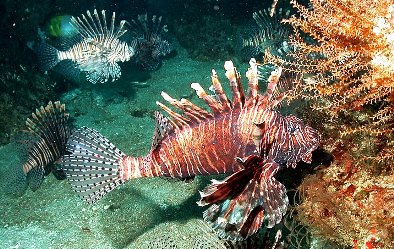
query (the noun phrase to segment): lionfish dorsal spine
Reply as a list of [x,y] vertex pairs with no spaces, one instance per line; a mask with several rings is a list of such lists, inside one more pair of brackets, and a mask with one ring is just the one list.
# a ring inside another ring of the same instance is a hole
[[279,81],[280,77],[282,73],[282,68],[280,67],[279,66],[276,70],[272,71],[268,79],[268,84],[266,92],[266,95],[269,101],[273,100],[272,99],[273,93],[274,93]]
[[230,81],[230,85],[232,90],[232,107],[233,109],[242,108],[244,103],[245,98],[241,83],[240,82],[240,76],[238,72],[234,66],[232,61],[226,61],[224,65],[226,72],[225,74],[229,81]]
[[156,102],[158,106],[166,112],[170,116],[170,121],[176,128],[180,128],[185,125],[189,125],[199,123],[203,120],[210,118],[219,116],[236,108],[242,108],[245,106],[253,106],[256,104],[258,97],[258,74],[256,61],[253,58],[250,63],[251,66],[247,74],[249,81],[248,97],[246,99],[240,81],[240,76],[236,69],[231,61],[227,61],[224,66],[226,70],[226,76],[230,82],[233,96],[231,103],[226,95],[218,78],[216,71],[212,69],[211,79],[213,88],[215,92],[215,97],[208,94],[199,83],[192,83],[191,88],[195,90],[198,97],[202,99],[207,104],[211,110],[211,113],[204,110],[185,99],[177,100],[171,97],[166,93],[162,92],[162,97],[169,103],[177,109],[183,112],[184,116],[173,111],[168,107],[160,102]]
[[231,108],[231,104],[223,90],[222,86],[218,78],[216,71],[213,68],[212,71],[212,76],[211,74],[212,85],[214,89],[216,95],[222,106],[224,112],[225,111],[229,111]]
[[97,20],[94,20],[90,12],[88,11],[87,10],[87,15],[89,18],[92,24],[92,28],[95,34],[103,34],[102,31],[101,31],[97,28],[102,26],[101,25],[100,21],[98,17],[97,10],[95,9],[94,8],[93,15],[96,19]]
[[213,115],[207,111],[199,107],[188,100],[183,98],[179,101],[171,97],[166,93],[162,93],[163,98],[173,106],[182,111],[189,120],[189,124],[195,123],[199,123],[204,120],[206,120],[213,117]]
[[[160,23],[161,25],[162,16],[159,16],[157,19],[158,21],[156,22],[156,18],[155,14],[152,18],[152,20],[155,24],[156,23],[156,27],[155,32],[158,33],[160,28],[161,28]],[[164,24],[163,29],[164,31],[166,27],[166,26]]]
[[105,10],[101,10],[101,19],[99,14],[95,8],[93,14],[93,16],[89,10],[87,10],[86,15],[82,14],[81,17],[71,17],[71,24],[75,26],[83,38],[87,39],[96,37],[100,37],[102,39],[107,40],[107,42],[111,42],[117,39],[123,35],[127,31],[124,25],[126,21],[125,20],[121,20],[118,27],[115,32],[115,12],[112,13],[112,15],[109,30],[108,27],[106,17]]
[[[149,29],[148,30],[147,23],[147,13],[146,13],[142,15],[138,15],[138,20],[142,27],[144,32],[147,33]],[[135,21],[134,23],[136,23],[138,25]]]
[[[99,30],[102,34],[106,33],[103,28],[103,24],[102,26],[100,18],[96,9],[94,11],[94,15],[97,23],[100,30]],[[103,9],[102,11],[103,21],[105,25],[105,12]]]
[[253,57],[249,62],[250,67],[246,73],[246,77],[248,78],[248,94],[247,99],[245,105],[248,106],[253,106],[256,104],[258,96],[258,74],[257,63],[256,61]]
[[[83,21],[80,17],[74,17],[74,15],[71,19],[71,24],[74,25],[81,35],[82,37],[86,38],[90,38],[95,36],[94,33],[94,31],[92,31],[91,27],[85,16],[82,14]],[[85,22],[86,20],[86,24]]]
[[158,101],[156,101],[156,104],[172,118],[169,120],[172,126],[176,129],[181,129],[181,127],[186,126],[188,126],[188,121],[190,121],[181,115],[171,110],[170,108]]
[[162,31],[167,32],[167,25],[165,25],[161,26],[162,16],[160,16],[152,15],[151,22],[148,21],[148,14],[146,13],[137,16],[137,21],[133,19],[131,22],[132,25],[134,30],[138,30],[142,31],[143,35],[146,36],[158,36],[160,35]]
[[179,101],[179,102],[181,106],[180,107],[188,117],[192,119],[193,117],[197,120],[205,120],[213,117],[213,115],[207,111],[199,107],[188,100],[183,98]]
[[191,86],[191,88],[195,90],[198,97],[202,99],[210,108],[214,116],[217,116],[221,114],[223,109],[222,105],[214,98],[206,93],[205,91],[199,83],[192,83]]

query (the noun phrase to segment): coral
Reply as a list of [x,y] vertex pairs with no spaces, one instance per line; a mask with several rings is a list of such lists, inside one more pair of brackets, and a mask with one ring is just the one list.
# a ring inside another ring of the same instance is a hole
[[388,0],[381,1],[369,0],[361,1],[339,0],[311,0],[308,8],[292,0],[291,3],[299,13],[282,22],[292,25],[294,34],[290,38],[289,42],[294,49],[287,54],[285,59],[274,55],[268,51],[265,55],[265,62],[280,66],[297,76],[293,80],[293,87],[288,93],[287,100],[303,99],[312,109],[303,113],[322,134],[323,147],[334,156],[334,162],[329,167],[307,177],[298,189],[302,195],[302,202],[296,208],[299,221],[308,227],[312,234],[353,248],[393,248],[394,226],[394,217],[392,211],[394,207],[394,142],[394,81],[392,76],[394,72],[394,4]]
[[161,224],[155,227],[150,231],[146,232],[134,241],[128,248],[144,248],[148,249],[153,248],[173,249],[180,248],[207,249],[223,249],[227,248],[227,242],[218,238],[205,223],[204,224],[201,220],[193,219],[184,224],[172,222],[165,224]]
[[287,54],[291,59],[284,60],[269,53],[266,54],[266,61],[283,66],[288,70],[302,75],[301,79],[295,83],[294,97],[299,96],[311,100],[311,106],[316,110],[324,112],[332,119],[344,114],[348,121],[343,130],[342,136],[358,133],[369,136],[374,136],[379,143],[374,146],[375,154],[364,158],[384,165],[390,170],[394,159],[393,142],[387,142],[392,140],[394,136],[394,81],[392,77],[394,70],[394,34],[392,30],[394,23],[394,6],[390,0],[380,1],[369,0],[365,1],[356,1],[344,0],[338,1],[326,0],[322,1],[312,0],[310,8],[304,7],[296,1],[292,0],[292,5],[299,11],[299,17],[294,16],[282,22],[292,25],[295,34],[290,38],[290,44],[296,49]]
[[180,222],[165,222],[154,227],[141,235],[129,244],[126,248],[148,249],[153,248],[161,248],[165,249],[170,248],[176,249],[177,248],[204,249],[249,248],[257,248],[261,249],[276,248],[277,244],[271,241],[268,237],[264,237],[262,233],[257,236],[241,242],[232,242],[220,239],[212,229],[204,222],[198,219],[191,219],[184,223]]
[[394,225],[394,216],[392,212],[394,209],[394,176],[388,176],[370,177],[365,170],[358,168],[354,169],[350,172],[346,172],[346,168],[343,167],[342,162],[338,162],[323,170],[319,174],[308,176],[299,188],[303,196],[303,202],[296,208],[299,215],[298,219],[309,226],[312,234],[324,237],[346,246],[359,246],[363,248],[372,243],[373,247],[367,248],[393,248],[394,244],[392,240],[394,236],[393,223]]

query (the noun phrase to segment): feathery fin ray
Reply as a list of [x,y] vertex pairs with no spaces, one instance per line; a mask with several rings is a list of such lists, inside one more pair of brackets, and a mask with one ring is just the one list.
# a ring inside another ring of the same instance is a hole
[[64,157],[63,169],[73,189],[86,201],[90,203],[94,203],[107,193],[123,183],[124,182],[120,176],[119,168],[120,166],[120,160],[126,155],[118,149],[105,137],[96,131],[87,127],[83,127],[73,132],[67,144],[67,150],[73,153]]
[[283,216],[286,212],[288,204],[288,199],[284,185],[277,181],[274,176],[279,169],[279,165],[272,161],[264,160],[259,156],[251,155],[242,164],[246,168],[233,174],[222,181],[214,181],[200,193],[202,199],[197,203],[201,206],[212,204],[203,214],[203,218],[216,230],[221,238],[228,240],[238,241],[243,240],[256,232],[261,226],[265,219],[268,221],[267,227],[270,228],[281,221]]

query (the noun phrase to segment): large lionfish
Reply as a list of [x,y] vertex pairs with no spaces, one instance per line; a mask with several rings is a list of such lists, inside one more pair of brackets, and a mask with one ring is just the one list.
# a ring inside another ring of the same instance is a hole
[[71,42],[71,47],[64,51],[61,51],[50,45],[44,42],[39,45],[36,52],[37,52],[42,70],[46,71],[51,69],[61,61],[68,60],[73,63],[73,67],[77,69],[81,72],[85,72],[87,80],[94,84],[99,82],[104,83],[110,80],[115,81],[121,76],[121,69],[117,62],[129,61],[135,52],[133,43],[129,44],[119,39],[127,30],[125,27],[126,20],[121,20],[118,27],[115,28],[115,13],[113,12],[109,26],[108,26],[105,11],[101,11],[101,17],[95,8],[92,14],[88,10],[85,17],[82,13],[81,17],[71,17],[71,24],[78,30],[78,35]]
[[225,67],[232,91],[232,101],[228,100],[218,79],[216,72],[212,70],[212,82],[217,98],[208,95],[197,82],[191,85],[210,108],[212,112],[206,111],[185,99],[177,100],[162,92],[164,99],[185,115],[180,114],[161,103],[156,103],[168,114],[168,118],[156,112],[156,126],[150,152],[144,157],[127,156],[106,138],[93,129],[84,127],[73,132],[68,141],[66,148],[70,153],[63,158],[63,169],[74,190],[85,200],[91,203],[99,200],[102,196],[128,180],[143,177],[167,176],[181,178],[199,175],[232,174],[223,181],[215,181],[201,192],[200,205],[214,204],[204,212],[204,219],[218,232],[219,236],[228,240],[243,240],[256,232],[266,219],[268,228],[280,222],[287,209],[288,201],[285,187],[273,177],[283,167],[295,167],[298,161],[311,162],[311,154],[319,145],[319,136],[316,130],[303,124],[301,120],[293,116],[282,116],[274,107],[280,102],[281,96],[274,98],[273,95],[281,73],[280,68],[271,74],[265,95],[258,94],[258,73],[256,60],[252,59],[247,73],[248,83],[248,96],[244,95],[239,74],[231,61],[225,63]]

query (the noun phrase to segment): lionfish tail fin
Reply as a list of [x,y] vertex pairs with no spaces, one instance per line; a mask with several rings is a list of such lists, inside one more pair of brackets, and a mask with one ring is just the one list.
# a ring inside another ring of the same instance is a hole
[[244,169],[233,174],[220,182],[215,180],[201,192],[201,200],[197,203],[202,206],[212,204],[203,214],[203,218],[207,222],[217,231],[219,236],[223,239],[235,241],[243,240],[257,232],[265,220],[267,220],[267,227],[272,227],[281,221],[283,216],[287,212],[288,200],[285,187],[272,176],[279,170],[279,165],[272,161],[263,160],[261,157],[253,155],[243,162]]
[[54,47],[46,43],[42,42],[35,48],[35,53],[37,54],[39,67],[43,71],[48,71],[55,67],[60,61],[58,54],[59,54],[59,50],[58,50]]
[[81,198],[90,203],[94,203],[106,194],[124,182],[121,176],[121,161],[126,155],[118,149],[105,137],[98,132],[85,126],[73,132],[68,141],[66,148],[71,154],[65,156],[62,167],[72,187],[78,194]]

